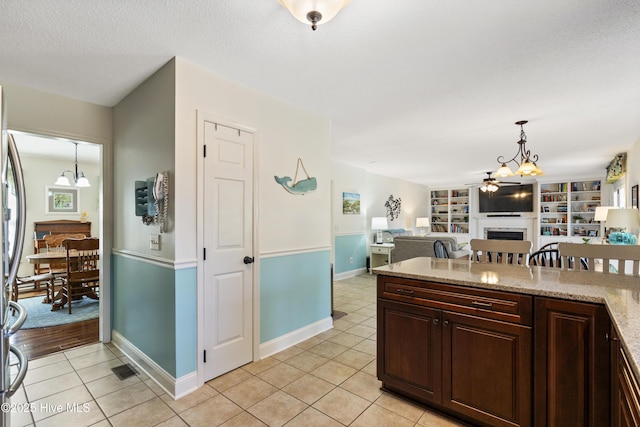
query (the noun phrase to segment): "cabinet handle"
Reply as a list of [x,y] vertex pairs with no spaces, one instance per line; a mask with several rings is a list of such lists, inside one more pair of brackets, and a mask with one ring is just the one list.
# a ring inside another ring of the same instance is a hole
[[449,323],[449,321],[448,320],[444,320],[443,324],[445,325],[443,326],[447,326]]
[[487,308],[492,308],[492,303],[488,303],[477,301],[472,301],[471,305]]
[[618,341],[620,340],[616,337],[611,336],[609,333],[606,333],[605,338],[609,341],[611,341],[616,342],[614,341]]
[[434,318],[433,322],[435,325],[439,324],[439,320],[438,318]]
[[412,290],[410,290],[399,288],[396,291],[399,293],[412,294],[415,292]]

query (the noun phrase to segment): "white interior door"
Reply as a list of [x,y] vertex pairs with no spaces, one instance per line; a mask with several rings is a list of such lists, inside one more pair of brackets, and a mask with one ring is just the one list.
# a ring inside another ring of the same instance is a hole
[[252,264],[247,262],[253,260],[252,230],[253,226],[252,209],[253,187],[253,134],[210,122],[204,122],[204,140],[206,152],[204,160],[204,242],[206,257],[204,265],[204,337],[206,360],[204,367],[205,381],[218,376],[252,361],[253,341],[253,304],[252,293],[253,289]]

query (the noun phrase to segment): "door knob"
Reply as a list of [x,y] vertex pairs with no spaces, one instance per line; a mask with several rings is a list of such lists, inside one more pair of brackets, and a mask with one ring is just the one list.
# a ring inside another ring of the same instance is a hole
[[245,256],[243,260],[244,264],[250,264],[254,262],[254,258],[253,257]]

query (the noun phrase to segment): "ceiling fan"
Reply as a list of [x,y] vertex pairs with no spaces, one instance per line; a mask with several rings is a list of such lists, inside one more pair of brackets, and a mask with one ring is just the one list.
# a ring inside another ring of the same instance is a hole
[[491,194],[499,189],[500,185],[507,184],[521,184],[518,182],[500,181],[494,177],[492,177],[492,172],[484,172],[488,175],[482,181],[481,183],[477,183],[465,184],[473,187],[479,187],[480,190],[484,192],[488,192]]

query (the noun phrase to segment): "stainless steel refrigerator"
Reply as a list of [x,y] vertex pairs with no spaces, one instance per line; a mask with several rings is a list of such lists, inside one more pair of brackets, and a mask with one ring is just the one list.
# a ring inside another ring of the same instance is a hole
[[0,342],[0,393],[1,397],[0,408],[0,427],[10,426],[11,410],[10,398],[19,388],[26,374],[28,363],[26,358],[20,350],[10,345],[10,337],[19,330],[26,319],[26,310],[17,303],[10,300],[11,287],[16,278],[24,244],[25,236],[26,208],[24,183],[20,161],[13,137],[7,131],[3,88],[0,85],[0,115],[1,119],[0,130],[0,160],[1,172],[0,197],[2,204],[0,215],[2,226],[0,230],[2,246],[2,261],[0,265],[0,270],[3,281],[2,292],[0,292],[0,324],[2,328],[2,338]]

